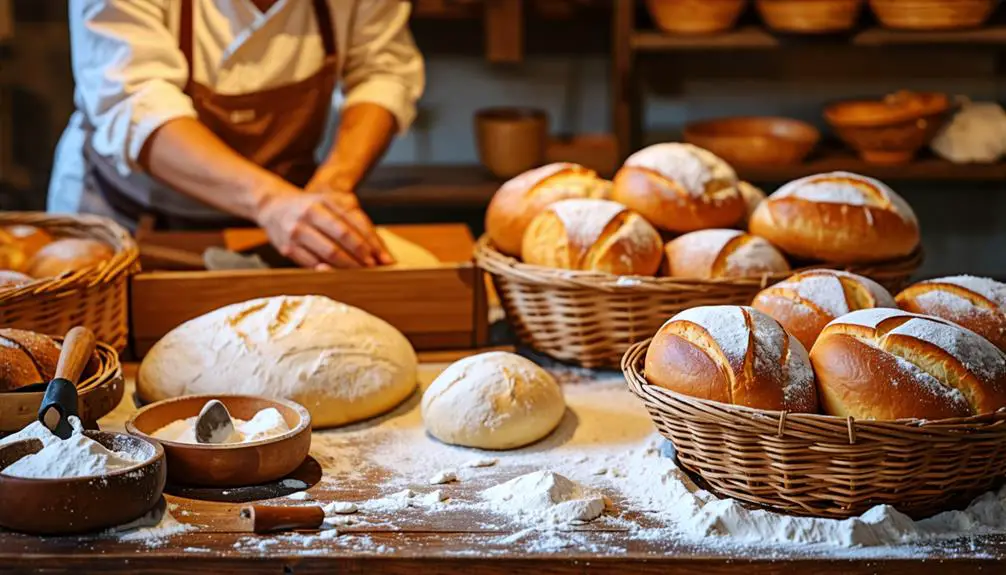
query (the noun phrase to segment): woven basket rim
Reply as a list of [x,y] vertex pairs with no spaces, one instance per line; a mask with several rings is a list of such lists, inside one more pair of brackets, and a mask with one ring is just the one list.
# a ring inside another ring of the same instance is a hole
[[797,273],[818,269],[844,270],[871,277],[888,273],[901,275],[907,269],[916,270],[924,258],[921,245],[908,256],[887,261],[858,265],[830,264],[825,263],[801,267],[781,273],[766,273],[756,277],[703,279],[644,276],[621,276],[603,272],[568,270],[528,264],[497,250],[488,235],[483,234],[475,244],[474,257],[478,266],[489,273],[505,276],[508,280],[532,284],[571,288],[585,288],[594,290],[631,292],[704,291],[721,287],[765,287],[783,280]]
[[97,265],[67,272],[59,276],[48,278],[40,278],[27,284],[0,289],[0,303],[9,304],[44,295],[86,289],[102,283],[111,283],[123,275],[135,272],[138,268],[139,251],[136,242],[127,230],[109,218],[89,214],[71,215],[56,215],[43,212],[0,212],[0,225],[29,225],[45,229],[75,230],[76,234],[62,234],[99,240],[113,248],[114,256]]
[[727,418],[744,420],[761,424],[774,420],[779,422],[780,436],[787,424],[805,424],[823,431],[821,424],[845,426],[848,430],[850,443],[855,443],[856,435],[871,432],[881,433],[893,430],[903,433],[917,432],[921,435],[932,436],[934,432],[955,435],[974,429],[1006,425],[1006,406],[995,412],[964,417],[933,420],[910,418],[890,420],[866,420],[822,414],[766,410],[708,400],[690,396],[648,383],[642,369],[648,347],[653,338],[649,339],[633,344],[624,354],[621,367],[629,389],[639,397],[652,394],[691,405]]

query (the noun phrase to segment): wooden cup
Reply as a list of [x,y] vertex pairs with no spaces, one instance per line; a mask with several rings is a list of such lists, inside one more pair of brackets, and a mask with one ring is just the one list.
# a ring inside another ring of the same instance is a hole
[[548,137],[548,119],[545,111],[529,108],[487,108],[475,113],[475,131],[480,160],[487,169],[499,178],[511,178],[544,163]]

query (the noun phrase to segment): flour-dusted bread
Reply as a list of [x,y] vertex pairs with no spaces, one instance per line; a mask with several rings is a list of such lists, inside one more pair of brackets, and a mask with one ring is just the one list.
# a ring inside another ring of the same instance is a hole
[[741,278],[788,272],[790,268],[784,256],[765,239],[740,231],[729,229],[708,229],[685,234],[668,243],[665,247],[667,274],[672,277],[702,279]]
[[361,310],[320,296],[282,296],[252,300],[227,306],[187,322],[168,333],[150,350],[140,366],[137,384],[138,397],[147,402],[193,394],[236,393],[291,399],[311,411],[313,427],[331,427],[365,419],[392,409],[411,394],[417,386],[417,358],[408,340],[390,324]]
[[1006,284],[985,278],[964,275],[933,279],[917,283],[907,288],[897,295],[896,299],[899,307],[910,312],[939,317],[967,328],[986,338],[1000,349],[1006,352]]
[[801,258],[840,263],[850,263],[880,261],[908,255],[918,246],[920,239],[919,226],[915,215],[907,202],[886,185],[872,178],[847,172],[833,172],[810,176],[793,181],[781,187],[756,208],[748,223],[751,233],[764,237],[788,254]]
[[114,253],[113,249],[105,243],[96,240],[84,238],[65,238],[47,244],[40,248],[26,264],[26,273],[35,278],[42,278],[55,277],[67,273],[90,267],[96,266],[113,257]]
[[54,377],[60,353],[60,346],[51,338],[45,335],[23,330],[6,328],[0,330],[0,392],[14,391],[27,385],[51,381]]
[[631,155],[616,174],[612,191],[612,198],[639,213],[657,227],[671,232],[682,233],[708,228],[729,227],[741,222],[745,212],[745,201],[737,187],[738,181],[735,171],[723,160],[708,150],[689,144],[679,143],[663,143],[645,148]]
[[422,401],[422,415],[426,429],[434,437],[446,443],[485,449],[511,449],[532,443],[546,437],[559,425],[565,411],[565,403],[560,386],[548,372],[526,358],[508,352],[489,352],[468,357],[454,363],[439,375],[425,392]]

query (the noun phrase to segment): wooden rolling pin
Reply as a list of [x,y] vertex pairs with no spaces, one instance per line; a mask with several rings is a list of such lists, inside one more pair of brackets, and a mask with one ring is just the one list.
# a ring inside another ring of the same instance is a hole
[[323,509],[319,506],[305,506],[301,507],[289,506],[271,506],[253,505],[242,508],[239,515],[243,525],[243,529],[258,534],[297,530],[318,530],[323,523],[325,517]]

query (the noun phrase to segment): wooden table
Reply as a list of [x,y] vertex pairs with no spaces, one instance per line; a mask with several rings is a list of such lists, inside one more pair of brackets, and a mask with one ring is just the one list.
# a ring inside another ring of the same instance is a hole
[[[529,549],[520,545],[520,536],[508,538],[515,530],[501,532],[474,517],[406,513],[392,525],[359,525],[340,528],[337,536],[302,535],[256,536],[234,532],[232,519],[248,491],[203,492],[218,501],[199,500],[175,488],[165,498],[176,520],[201,526],[199,530],[176,535],[162,542],[123,541],[111,535],[86,538],[42,538],[0,532],[0,573],[43,570],[47,573],[208,573],[270,572],[275,573],[374,573],[491,575],[510,572],[563,574],[632,572],[666,575],[682,573],[866,573],[997,573],[1005,570],[1006,537],[990,537],[944,546],[924,559],[895,557],[875,558],[858,553],[842,559],[810,551],[704,548],[670,538],[663,540],[641,540],[624,531],[597,529],[590,525],[553,535],[568,545],[561,549]],[[310,489],[317,501],[366,499],[378,496],[376,481],[358,480],[333,485],[320,483]],[[133,365],[126,368],[130,391],[121,406],[101,422],[104,429],[117,429],[134,409],[131,400]],[[459,353],[422,353],[421,379],[428,381]],[[316,484],[322,469],[312,459],[293,475]],[[259,497],[282,495],[268,490],[260,487]]]

